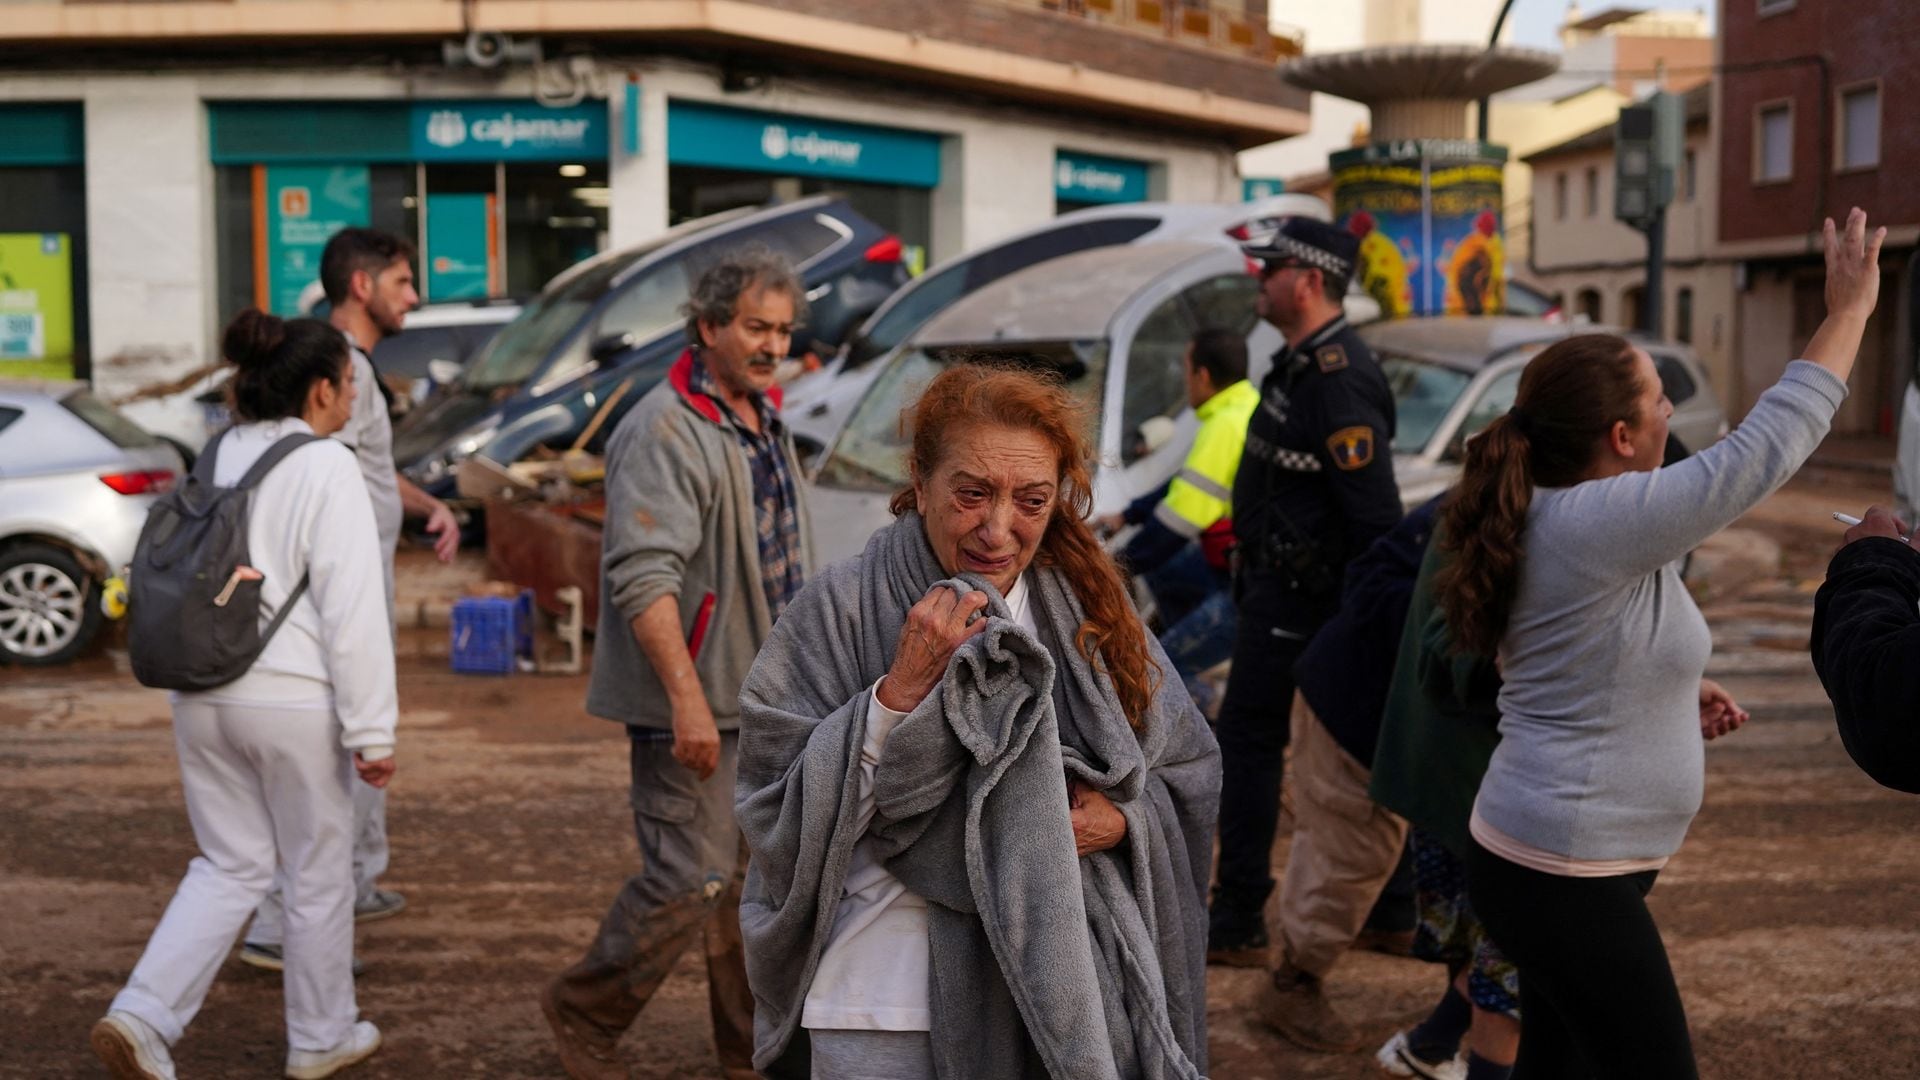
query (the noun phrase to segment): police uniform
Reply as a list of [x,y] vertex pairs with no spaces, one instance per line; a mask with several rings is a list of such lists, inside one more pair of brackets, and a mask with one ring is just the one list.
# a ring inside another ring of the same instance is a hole
[[[1253,416],[1232,494],[1232,515],[1239,544],[1235,587],[1239,610],[1231,674],[1217,724],[1224,762],[1218,879],[1211,914],[1210,949],[1232,952],[1265,947],[1261,910],[1274,885],[1269,858],[1277,825],[1282,768],[1295,689],[1293,666],[1311,637],[1336,609],[1345,564],[1398,522],[1402,509],[1390,462],[1395,408],[1387,380],[1368,347],[1340,315],[1278,352]],[[1287,218],[1273,224],[1273,234],[1242,246],[1251,258],[1315,267],[1342,281],[1350,279],[1358,241],[1343,230],[1311,219]]]

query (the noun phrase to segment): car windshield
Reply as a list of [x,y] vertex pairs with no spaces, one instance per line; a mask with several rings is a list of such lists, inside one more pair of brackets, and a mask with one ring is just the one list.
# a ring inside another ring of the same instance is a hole
[[77,390],[61,399],[61,405],[115,445],[122,448],[131,449],[159,445],[159,440],[85,390]]
[[1398,453],[1419,453],[1425,450],[1438,428],[1470,383],[1472,377],[1467,373],[1401,354],[1382,354],[1379,359],[1395,400],[1395,433],[1391,448]]
[[591,268],[560,287],[543,292],[521,314],[497,334],[465,372],[464,385],[471,390],[486,391],[523,382],[537,372],[542,362],[580,323],[617,277],[651,252],[648,248],[621,254]]
[[947,346],[911,349],[897,356],[878,377],[858,405],[818,473],[818,482],[829,486],[870,491],[893,491],[905,486],[907,441],[901,431],[902,416],[929,382],[949,363],[964,361],[1000,364],[1053,373],[1086,405],[1094,426],[1088,437],[1097,439],[1097,428],[1108,353],[1106,341],[1002,343],[978,346]]

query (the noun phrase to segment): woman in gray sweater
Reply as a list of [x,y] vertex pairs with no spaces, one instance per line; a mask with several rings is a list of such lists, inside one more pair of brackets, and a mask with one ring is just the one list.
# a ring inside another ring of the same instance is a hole
[[1503,674],[1499,742],[1473,808],[1468,866],[1471,901],[1492,936],[1521,972],[1523,1030],[1514,1080],[1586,1075],[1654,1080],[1697,1076],[1680,996],[1644,897],[1701,805],[1704,765],[1703,741],[1738,727],[1747,717],[1721,688],[1701,677],[1712,645],[1708,627],[1679,578],[1678,559],[1789,480],[1827,433],[1878,292],[1877,260],[1885,229],[1868,236],[1865,214],[1855,209],[1842,232],[1825,223],[1827,318],[1798,359],[1728,438],[1669,468],[1660,468],[1671,408],[1649,355],[1619,337],[1587,334],[1556,343],[1527,364],[1513,409],[1469,444],[1463,477],[1445,513],[1444,542],[1455,560],[1438,581],[1438,597],[1462,651],[1498,654]]

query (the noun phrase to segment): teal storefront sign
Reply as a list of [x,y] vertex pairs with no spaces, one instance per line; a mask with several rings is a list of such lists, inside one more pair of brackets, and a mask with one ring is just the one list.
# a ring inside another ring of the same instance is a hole
[[426,299],[436,302],[483,298],[489,295],[492,226],[490,197],[483,194],[430,194],[427,201]]
[[369,225],[369,170],[364,166],[274,166],[266,168],[267,302],[272,313],[285,317],[298,315],[301,292],[319,276],[321,251],[334,233],[345,227]]
[[35,103],[14,105],[0,105],[0,165],[35,166],[60,166],[82,164],[84,157],[83,116],[82,107],[76,104]]
[[209,103],[211,157],[215,164],[370,163],[538,161],[581,162],[603,160],[608,156],[610,122],[604,101],[555,110],[530,99],[481,100],[221,102]]
[[437,101],[414,103],[411,107],[411,137],[415,159],[425,162],[562,161],[605,160],[609,151],[609,117],[604,102],[552,109],[531,101]]
[[940,182],[941,137],[937,134],[675,100],[668,104],[668,160],[675,164],[830,178],[918,187],[934,187]]
[[1276,178],[1242,178],[1242,200],[1248,202],[1276,196],[1285,192],[1285,180]]
[[1147,162],[1060,151],[1056,154],[1055,175],[1055,192],[1059,200],[1084,203],[1120,203],[1142,201],[1148,197],[1149,168]]

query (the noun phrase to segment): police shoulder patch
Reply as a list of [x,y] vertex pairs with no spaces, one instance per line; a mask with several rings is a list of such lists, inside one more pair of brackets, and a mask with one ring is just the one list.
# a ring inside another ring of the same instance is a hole
[[1341,470],[1351,471],[1363,468],[1373,461],[1375,453],[1375,441],[1373,429],[1363,425],[1344,428],[1331,435],[1326,442],[1334,465]]
[[1343,346],[1336,344],[1328,344],[1317,350],[1315,356],[1320,372],[1329,373],[1346,368],[1349,362]]

